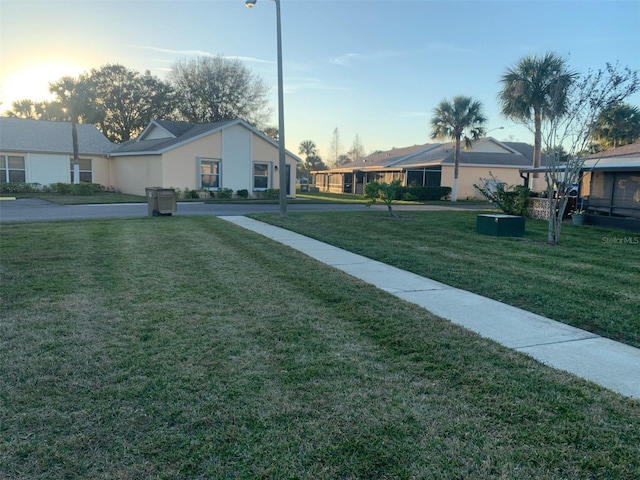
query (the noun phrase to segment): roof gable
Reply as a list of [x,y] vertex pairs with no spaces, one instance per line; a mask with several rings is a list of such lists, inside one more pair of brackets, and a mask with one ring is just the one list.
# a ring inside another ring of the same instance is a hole
[[160,125],[156,122],[152,121],[141,133],[137,138],[136,141],[154,140],[174,138],[177,137],[168,130]]
[[[235,125],[240,125],[263,139],[278,149],[278,143],[243,120],[236,119],[212,123],[200,124],[159,120],[153,120],[137,138],[122,144],[110,154],[114,156],[145,155],[157,155],[225,129]],[[299,157],[287,150],[286,154],[301,162]]]

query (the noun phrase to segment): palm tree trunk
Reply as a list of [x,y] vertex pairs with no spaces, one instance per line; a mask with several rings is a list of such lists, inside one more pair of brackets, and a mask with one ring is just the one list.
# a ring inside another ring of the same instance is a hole
[[[534,112],[534,140],[533,163],[533,168],[537,168],[541,166],[541,156],[542,140],[541,142],[542,134],[541,128],[542,120],[542,112],[537,108]],[[539,190],[539,173],[534,171],[533,176],[533,181],[530,187],[533,191]]]
[[77,124],[77,120],[73,116],[71,121],[72,131],[72,137],[73,159],[73,170],[74,174],[73,183],[78,185],[79,181],[79,150],[78,141]]
[[461,136],[457,135],[455,140],[454,161],[454,178],[452,190],[451,201],[455,202],[457,201],[458,187],[459,163],[459,160],[461,144]]

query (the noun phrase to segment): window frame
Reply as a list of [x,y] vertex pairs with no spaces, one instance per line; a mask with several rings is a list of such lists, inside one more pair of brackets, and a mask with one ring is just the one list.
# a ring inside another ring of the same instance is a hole
[[[89,158],[79,158],[79,182],[93,183],[93,159]],[[73,158],[70,158],[70,177],[71,183],[75,183],[74,180],[74,162]],[[89,169],[83,168],[83,162],[89,162]],[[88,173],[89,175],[89,180],[86,179]]]
[[[2,178],[0,178],[0,182],[5,183],[26,183],[26,156],[16,155],[2,154],[2,165],[0,165],[0,170]],[[16,168],[10,166],[10,159],[20,159],[22,163],[22,168]],[[11,180],[11,172],[22,172],[23,180]]]
[[[266,162],[254,161],[253,164],[253,182],[252,180],[253,191],[265,191],[269,189],[271,185],[271,162]],[[266,179],[266,187],[256,187],[256,181],[258,178],[262,179]],[[256,166],[264,166],[266,174],[262,175],[258,175],[256,171]]]
[[[197,157],[197,185],[198,189],[206,189],[210,191],[217,191],[222,188],[222,174],[221,176],[222,163],[221,159],[217,158],[203,157]],[[204,186],[203,177],[205,176],[211,176],[217,178],[217,186]],[[209,164],[216,165],[215,169],[216,173],[204,173],[202,169],[203,164]]]

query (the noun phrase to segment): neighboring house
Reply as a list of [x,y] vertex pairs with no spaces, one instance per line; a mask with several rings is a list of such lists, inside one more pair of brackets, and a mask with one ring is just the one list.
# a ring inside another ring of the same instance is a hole
[[[588,201],[588,211],[599,216],[624,217],[640,219],[640,143],[633,144],[611,149],[588,157],[583,166],[583,195]],[[603,220],[599,218],[595,220]]]
[[[0,117],[0,182],[25,182],[46,185],[59,182],[70,183],[74,182],[73,173],[73,155],[71,123]],[[77,124],[79,153],[80,181],[93,182],[108,186],[113,185],[109,170],[109,161],[107,156],[115,147],[93,124]]]
[[[578,188],[578,198],[570,201],[570,208],[574,207],[587,210],[587,222],[591,224],[640,231],[640,142],[589,155],[585,160],[581,170],[580,184]],[[527,180],[533,171],[544,174],[545,167],[535,169],[529,168],[520,171]],[[566,165],[558,165],[558,171],[562,172]],[[547,210],[547,206],[541,210]]]
[[[114,183],[122,192],[145,195],[145,187],[151,186],[214,190],[226,188],[235,191],[246,189],[254,198],[267,189],[279,189],[279,177],[278,173],[279,151],[277,143],[244,121],[238,119],[229,121],[207,124],[193,124],[184,122],[152,121],[137,138],[123,144],[110,154],[114,176]],[[295,196],[295,178],[291,173],[296,171],[296,164],[300,158],[286,151],[287,195]]]
[[[145,187],[157,187],[199,189],[214,191],[225,188],[235,192],[245,189],[254,197],[269,189],[279,189],[279,149],[277,143],[244,121],[236,120],[207,124],[196,124],[158,120],[151,122],[137,138],[119,145],[112,144],[94,125],[78,124],[80,163],[80,181],[93,182],[124,193],[145,195]],[[70,122],[56,122],[0,117],[0,182],[25,182],[46,185],[58,182],[73,183],[71,126]],[[287,194],[295,196],[295,179],[291,173],[296,171],[297,156],[286,151]]]
[[[357,162],[353,162],[328,170],[312,172],[315,186],[321,191],[340,193],[352,193],[363,194],[365,184],[373,181],[388,182],[398,179],[406,186],[452,186],[454,177],[454,150],[455,144],[451,142],[419,145],[375,153]],[[502,182],[511,185],[522,184],[523,180],[520,175],[520,169],[531,165],[533,161],[533,147],[519,142],[501,142],[489,136],[474,142],[470,150],[461,150],[459,162],[458,193],[459,198],[482,198],[481,194],[475,189],[474,184],[480,183],[480,179],[490,178],[492,175]]]

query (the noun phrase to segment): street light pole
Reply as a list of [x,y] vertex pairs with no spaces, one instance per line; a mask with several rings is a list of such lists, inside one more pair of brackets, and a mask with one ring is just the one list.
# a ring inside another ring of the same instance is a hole
[[[287,216],[287,177],[286,172],[285,149],[284,113],[283,86],[282,46],[281,29],[281,23],[280,0],[273,0],[276,6],[277,28],[277,57],[278,79],[278,106],[279,120],[278,131],[279,153],[278,169],[279,177],[279,209],[281,218]],[[250,8],[255,6],[257,0],[246,0],[245,5]]]
[[485,138],[486,136],[489,132],[491,132],[497,130],[503,130],[504,128],[502,125],[501,127],[497,127],[489,130],[485,132]]

